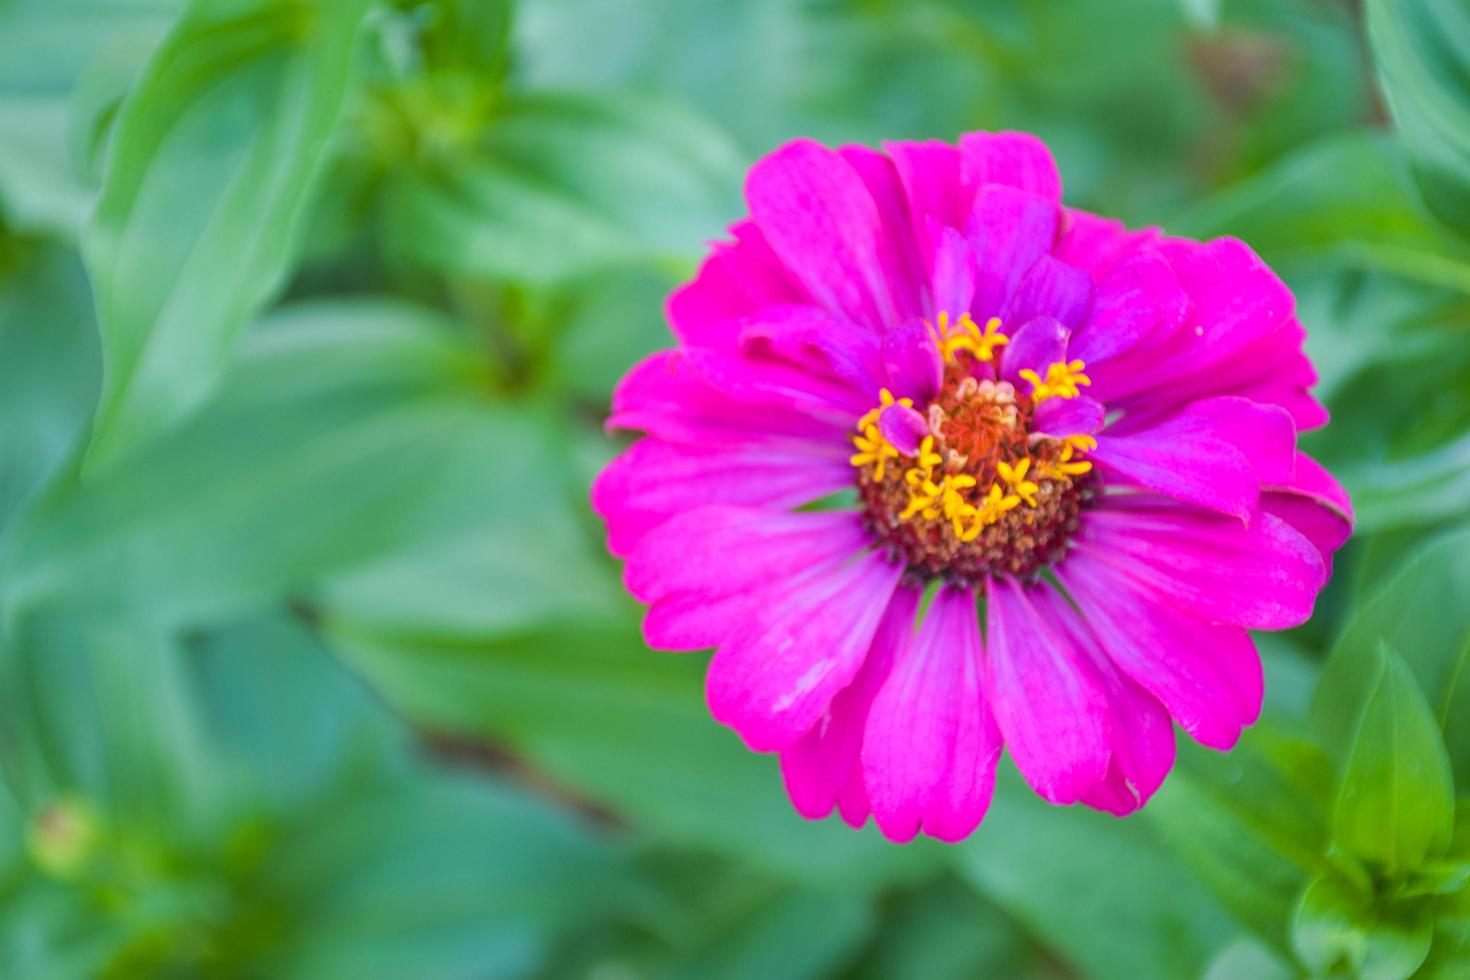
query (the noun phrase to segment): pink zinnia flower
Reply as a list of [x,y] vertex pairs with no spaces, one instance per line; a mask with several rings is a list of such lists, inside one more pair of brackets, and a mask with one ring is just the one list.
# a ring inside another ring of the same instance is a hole
[[1244,243],[1172,239],[1062,206],[1060,177],[1044,144],[1030,135],[973,133],[959,143],[893,142],[884,151],[793,141],[756,164],[746,185],[750,213],[667,306],[679,345],[639,363],[616,390],[610,426],[647,432],[600,475],[592,494],[632,593],[650,606],[643,628],[650,646],[678,651],[717,647],[706,678],[710,709],[755,751],[778,753],[794,805],[812,819],[837,809],[855,827],[872,815],[888,838],[963,839],[984,817],[1003,744],[1034,791],[1055,804],[1082,803],[1121,815],[1143,806],[1174,763],[1173,719],[1202,745],[1228,750],[1262,707],[1262,669],[1247,629],[1286,629],[1308,620],[1335,551],[1351,533],[1350,503],[1334,478],[1296,448],[1296,433],[1325,424],[1289,290]]

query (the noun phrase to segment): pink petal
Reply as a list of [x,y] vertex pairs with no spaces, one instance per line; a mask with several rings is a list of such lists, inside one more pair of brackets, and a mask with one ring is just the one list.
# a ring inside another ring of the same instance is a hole
[[979,273],[974,250],[960,232],[950,227],[936,228],[930,234],[939,243],[933,254],[932,277],[933,309],[935,313],[945,312],[954,320],[971,309]]
[[1097,449],[1089,456],[1110,481],[1146,487],[1174,498],[1246,521],[1256,511],[1259,495],[1258,480],[1248,458],[1226,442],[1197,435],[1191,419],[1174,424],[1166,424],[1129,437],[1100,436]]
[[973,193],[964,191],[961,179],[961,152],[956,146],[936,140],[887,142],[883,145],[898,173],[906,194],[915,237],[920,244],[921,258],[931,261],[940,243],[934,232],[947,227],[956,228],[962,226],[968,214]]
[[1239,627],[1212,624],[1190,617],[1176,610],[1167,597],[1158,595],[1117,570],[1079,551],[1070,555],[1053,570],[1111,660],[1136,683],[1159,700],[1186,731],[1201,744],[1223,750],[1233,746],[1241,730],[1257,719],[1264,690],[1260,662],[1248,634]]
[[877,629],[863,665],[853,683],[836,694],[825,714],[801,740],[781,754],[781,766],[788,792],[797,810],[812,820],[827,817],[845,790],[848,801],[847,811],[861,824],[867,817],[866,796],[862,792],[860,757],[863,733],[874,697],[889,676],[895,656],[912,637],[921,590],[903,585],[896,590]]
[[1031,427],[1032,435],[1062,438],[1071,435],[1098,433],[1102,428],[1106,418],[1106,409],[1102,404],[1085,396],[1070,399],[1052,398],[1041,403],[1037,408]]
[[754,587],[746,593],[732,593],[717,597],[691,592],[680,592],[655,601],[649,608],[642,623],[642,634],[649,648],[666,651],[695,651],[717,647],[749,618],[752,610],[768,600],[769,588]]
[[1128,678],[1117,675],[1109,696],[1112,724],[1111,758],[1107,776],[1083,795],[1083,802],[1090,807],[1121,816],[1134,812],[1146,804],[1162,783],[1173,767],[1176,749],[1172,721],[1167,710],[1160,701]]
[[1096,636],[1078,613],[1060,594],[1050,589],[1040,596],[1049,604],[1042,614],[1068,635],[1076,652],[1090,664],[1106,693],[1109,717],[1110,759],[1106,776],[1087,790],[1082,799],[1086,805],[1122,816],[1141,808],[1156,791],[1174,764],[1175,745],[1172,721],[1164,705],[1118,670],[1099,644]]
[[862,179],[877,207],[883,226],[884,239],[892,248],[897,260],[897,267],[891,270],[887,285],[895,304],[893,316],[887,325],[921,314],[928,304],[928,297],[925,290],[927,262],[920,257],[920,248],[901,178],[893,162],[881,153],[865,146],[849,145],[841,148],[838,153]]
[[859,324],[879,332],[902,319],[909,306],[903,295],[903,258],[890,238],[879,210],[862,178],[842,156],[810,140],[795,140],[763,158],[748,172],[746,194],[752,215],[782,263],[817,302]]
[[1135,231],[1129,231],[1122,222],[1075,209],[1066,209],[1064,230],[1054,254],[1068,264],[1088,272],[1096,283],[1101,283],[1121,264],[1143,250],[1151,247],[1161,238],[1158,228],[1147,228]]
[[1297,452],[1294,477],[1290,482],[1265,488],[1262,498],[1263,510],[1285,520],[1308,539],[1318,549],[1329,571],[1332,554],[1345,543],[1352,534],[1354,523],[1351,502],[1340,484],[1319,464],[1304,453]]
[[1034,135],[1022,132],[972,132],[961,136],[960,145],[963,156],[962,171],[965,186],[977,190],[988,184],[1001,184],[1030,192],[1058,203],[1062,195],[1062,185],[1058,169],[1046,145]]
[[1003,323],[1013,326],[1024,324],[1041,315],[1052,317],[1068,327],[1069,331],[1084,324],[1093,305],[1094,287],[1088,274],[1047,255],[1043,255],[1025,274],[1000,314]]
[[903,570],[879,553],[871,553],[843,567],[812,576],[764,608],[755,611],[753,617],[723,643],[711,661],[706,684],[707,699],[714,718],[736,730],[753,751],[781,751],[798,741],[824,714],[833,696],[854,680]]
[[1167,261],[1155,251],[1145,251],[1136,254],[1113,270],[1099,285],[1090,317],[1075,333],[1068,353],[1082,360],[1095,371],[1105,361],[1133,349],[1147,346],[1176,332],[1191,314],[1192,304]]
[[802,449],[759,446],[700,447],[672,444],[652,437],[639,440],[604,469],[591,488],[592,509],[607,521],[609,551],[618,556],[627,556],[646,533],[674,516],[696,507],[720,503],[788,510],[852,485],[852,467],[842,455],[816,456]]
[[[794,411],[849,424],[872,404],[871,394],[849,384],[824,378],[796,366],[773,359],[761,359],[702,348],[685,348],[682,353],[689,364],[711,388],[732,400],[744,404],[774,407],[784,405]],[[847,367],[857,370],[850,361]]]
[[818,378],[842,385],[867,402],[875,402],[884,379],[879,338],[838,316],[811,306],[768,306],[745,320],[738,334],[741,352],[757,360],[779,358]]
[[922,831],[941,840],[958,841],[975,829],[988,808],[1001,741],[982,690],[981,640],[974,596],[970,590],[948,586],[934,597],[918,635],[899,656],[892,673],[873,702],[863,738],[862,766],[869,805],[880,829],[890,840],[903,842]]
[[735,242],[716,243],[693,281],[672,293],[667,304],[667,313],[675,334],[684,343],[698,346],[727,347],[734,345],[736,321],[768,305],[808,303],[806,293],[792,281],[754,223],[747,219],[732,226]]
[[1128,424],[1128,419],[1104,432],[1092,457],[1102,471],[1116,480],[1143,486],[1175,498],[1245,520],[1256,510],[1261,482],[1289,479],[1294,464],[1295,430],[1289,415],[1280,409],[1233,396],[1197,400],[1168,419],[1141,430]]
[[1029,383],[1020,377],[1022,369],[1034,371],[1044,378],[1050,365],[1066,359],[1069,332],[1064,324],[1052,317],[1043,315],[1024,324],[1011,335],[1010,341],[1002,350],[1001,361],[1002,377],[1016,386],[1022,395],[1028,395],[1032,389]]
[[914,317],[885,335],[882,342],[882,356],[890,388],[897,397],[911,397],[920,405],[925,404],[939,392],[942,383],[943,362],[930,326],[922,320]]
[[965,227],[965,234],[976,254],[978,269],[977,286],[971,310],[981,322],[1000,312],[1022,277],[1042,255],[1050,251],[1055,241],[1059,212],[1055,202],[1036,194],[997,184],[989,184],[980,188]]
[[1151,506],[1149,501],[1110,496],[1086,516],[1082,532],[1074,541],[1074,552],[1088,554],[1123,577],[1170,601],[1176,608],[1207,621],[1232,624],[1254,629],[1283,629],[1298,626],[1311,616],[1315,599],[1325,581],[1325,568],[1318,550],[1286,522],[1268,513],[1257,513],[1248,525],[1173,505]]
[[1110,757],[1108,704],[1098,678],[1067,632],[1053,620],[1076,613],[1051,601],[1054,590],[1047,584],[1024,587],[1009,579],[991,579],[988,596],[987,658],[986,687],[1000,732],[1023,777],[1040,796],[1055,804],[1073,804],[1106,775]]
[[854,556],[872,541],[859,514],[847,511],[785,512],[754,507],[694,505],[645,535],[627,558],[623,582],[634,597],[647,604],[684,591],[713,597],[743,591],[768,580],[791,577],[815,564]]
[[[1109,406],[1133,395],[1143,399],[1178,399],[1231,391],[1239,381],[1225,379],[1231,372],[1256,370],[1260,354],[1245,355],[1256,343],[1277,344],[1271,337],[1288,326],[1294,302],[1290,291],[1256,254],[1236,239],[1221,239],[1203,244],[1172,239],[1158,245],[1193,304],[1193,317],[1162,342],[1101,364],[1094,380]],[[1289,341],[1290,332],[1278,335]]]
[[810,445],[815,454],[844,443],[853,421],[852,415],[808,398],[803,406],[781,401],[752,402],[740,400],[717,388],[700,372],[698,359],[690,357],[686,350],[659,351],[633,367],[615,389],[612,399],[612,412],[606,424],[609,429],[641,429],[664,440],[705,446],[768,443],[773,440]]
[[917,453],[922,441],[930,432],[928,423],[924,415],[912,408],[896,403],[884,408],[879,417],[878,423],[881,435],[903,455],[913,456]]

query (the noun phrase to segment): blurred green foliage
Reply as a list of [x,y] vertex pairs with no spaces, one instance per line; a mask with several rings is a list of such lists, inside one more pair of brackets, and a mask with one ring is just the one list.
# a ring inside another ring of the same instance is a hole
[[[1463,976],[1470,970],[1470,670],[1470,148],[1470,12],[1455,0],[1162,0],[706,0],[193,0],[0,0],[0,898],[0,976],[796,978]],[[1262,643],[1269,679],[1267,718],[1227,757],[1185,746],[1177,771],[1144,814],[1128,820],[1044,805],[1004,771],[989,820],[965,845],[891,847],[871,832],[802,821],[785,802],[775,765],[705,717],[701,657],[649,653],[585,502],[589,479],[616,448],[599,430],[609,391],[626,366],[668,340],[661,299],[740,210],[740,174],[755,157],[794,135],[864,142],[1009,127],[1039,132],[1058,154],[1072,203],[1191,235],[1241,234],[1291,281],[1335,422],[1306,446],[1346,478],[1361,525],[1310,625]]]

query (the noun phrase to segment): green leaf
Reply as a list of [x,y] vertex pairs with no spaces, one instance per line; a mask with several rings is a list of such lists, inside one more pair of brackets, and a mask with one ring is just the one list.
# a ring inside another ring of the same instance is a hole
[[[0,271],[0,535],[20,509],[60,467],[84,435],[93,410],[100,373],[100,357],[84,271],[75,253],[50,244],[18,242],[14,267]],[[0,228],[0,249],[4,249],[3,232]]]
[[1470,251],[1450,240],[1422,209],[1400,151],[1390,139],[1366,133],[1334,134],[1283,159],[1262,172],[1207,199],[1171,223],[1171,231],[1201,238],[1227,234],[1243,238],[1274,264],[1319,269],[1328,262],[1350,264],[1470,294]]
[[465,69],[493,79],[502,71],[507,57],[507,46],[511,29],[514,0],[442,0],[434,6],[432,20],[423,36],[424,58],[430,69]]
[[1470,973],[1470,888],[1439,899],[1435,904],[1436,919],[1434,936],[1429,955],[1417,977],[1421,980],[1456,980]]
[[738,155],[722,133],[696,115],[661,100],[560,96],[521,96],[501,108],[477,141],[428,164],[394,174],[385,189],[383,239],[403,259],[446,275],[545,285],[597,270],[637,264],[691,264],[702,246],[738,214]]
[[[406,558],[413,548],[454,558],[462,566],[498,569],[526,541],[526,518],[545,519],[546,562],[566,561],[569,582],[588,584],[586,571],[574,578],[590,547],[556,507],[571,494],[546,451],[555,442],[541,419],[514,411],[490,395],[477,353],[454,339],[444,320],[405,304],[357,302],[307,304],[284,311],[247,337],[237,367],[204,410],[97,481],[59,487],[26,515],[4,557],[9,609],[57,603],[76,609],[144,609],[162,622],[197,622],[276,600],[395,553]],[[509,582],[506,603],[483,602],[480,617],[511,623],[523,615],[509,600],[533,600],[527,585]],[[407,574],[387,569],[379,578],[351,583],[364,597]],[[611,583],[602,583],[572,605],[607,596]],[[525,472],[500,464],[503,453],[533,468]]]
[[852,881],[862,885],[925,873],[942,858],[937,848],[925,845],[899,849],[886,844],[872,827],[859,835],[833,819],[820,824],[806,821],[793,810],[782,786],[775,758],[749,753],[735,734],[710,719],[703,695],[704,656],[650,652],[629,619],[547,627],[521,635],[379,633],[353,620],[349,610],[326,606],[318,612],[334,648],[404,715],[432,729],[488,738],[506,745],[582,795],[677,844],[710,848],[787,876],[815,882]]
[[1367,5],[1369,37],[1393,116],[1415,168],[1415,174],[1427,203],[1444,222],[1470,238],[1470,11],[1458,0],[1371,0]]
[[1322,678],[1313,709],[1313,723],[1328,745],[1343,752],[1354,736],[1359,711],[1367,699],[1378,670],[1380,644],[1386,644],[1410,667],[1430,706],[1461,787],[1470,787],[1470,614],[1462,598],[1470,592],[1470,527],[1444,532],[1416,551],[1397,574],[1363,603],[1345,627]]
[[961,874],[975,887],[1086,976],[1158,978],[1201,975],[1213,951],[1234,931],[1226,914],[1139,821],[1118,821],[1094,810],[1052,807],[1035,796],[1007,769],[1001,773],[991,808],[981,829],[954,852]]
[[873,927],[875,915],[869,898],[852,892],[828,893],[812,890],[792,890],[762,905],[750,916],[727,927],[728,931],[709,946],[677,961],[667,975],[675,980],[696,980],[707,977],[760,977],[775,980],[818,980],[838,974],[843,966],[853,960]]
[[1393,872],[1417,869],[1427,858],[1441,857],[1449,848],[1454,824],[1454,789],[1451,768],[1435,718],[1407,664],[1382,642],[1368,681],[1368,693],[1347,751],[1346,762],[1334,816],[1333,843],[1348,853]]
[[1211,29],[1217,28],[1220,22],[1221,10],[1224,4],[1224,0],[1179,0],[1181,9],[1192,24],[1197,27]]
[[991,903],[963,885],[947,877],[931,883],[900,900],[899,906],[885,915],[883,929],[874,947],[862,957],[857,980],[966,980],[977,977],[1017,977],[1037,975],[1037,952],[1016,925]]
[[1435,923],[1430,904],[1421,900],[1385,911],[1376,909],[1368,900],[1338,877],[1326,876],[1317,879],[1304,891],[1292,925],[1293,946],[1301,962],[1315,974],[1334,973],[1345,968],[1361,980],[1404,980],[1414,974],[1429,953]]
[[93,203],[94,191],[71,171],[67,145],[68,107],[65,97],[45,95],[0,95],[0,217],[15,228],[64,234],[71,239],[77,236],[85,225]]
[[236,335],[285,274],[296,222],[343,99],[355,34],[368,0],[338,0],[313,5],[294,0],[198,0],[187,10],[150,62],[121,111],[101,198],[85,243],[101,324],[106,375],[87,464],[93,471],[113,463],[178,419],[201,400],[224,368]]
[[1247,977],[1257,980],[1296,980],[1298,973],[1290,964],[1284,962],[1268,949],[1248,939],[1241,939],[1229,945],[1216,956],[1203,976],[1203,980],[1236,980]]
[[331,660],[302,625],[277,619],[254,620],[182,643],[165,631],[116,622],[62,616],[29,619],[6,637],[3,662],[4,759],[29,813],[64,797],[96,803],[105,829],[95,869],[75,882],[43,883],[34,868],[13,869],[8,883],[22,887],[20,909],[49,887],[51,914],[30,916],[30,960],[11,955],[8,917],[0,917],[0,964],[33,965],[25,975],[68,976],[67,959],[88,954],[76,975],[207,975],[233,972],[282,977],[525,976],[543,970],[568,935],[605,924],[637,906],[639,893],[610,843],[574,817],[486,775],[475,779],[440,771],[412,751],[411,734]]
[[1225,756],[1192,746],[1181,746],[1179,764],[1144,813],[1170,845],[1192,865],[1198,877],[1234,916],[1280,950],[1287,951],[1289,919],[1306,882],[1325,867],[1328,815],[1335,780],[1330,759],[1312,743],[1265,724],[1246,733],[1235,750]]

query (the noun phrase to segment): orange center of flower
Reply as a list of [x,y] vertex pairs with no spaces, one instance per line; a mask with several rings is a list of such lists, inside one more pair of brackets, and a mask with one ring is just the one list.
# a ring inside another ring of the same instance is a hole
[[[1037,407],[1050,398],[1075,398],[1089,382],[1080,360],[1051,364],[1045,373],[1020,371],[1025,392],[1004,381],[976,380],[976,365],[993,361],[1008,339],[995,318],[980,329],[967,315],[953,323],[942,313],[933,333],[945,363],[942,390],[926,407],[882,391],[880,405],[858,420],[853,459],[859,495],[873,533],[922,580],[940,576],[963,582],[978,582],[988,575],[1030,576],[1061,556],[1077,522],[1092,464],[1081,457],[1097,445],[1090,436],[1051,437],[1031,432]],[[905,453],[885,439],[877,423],[881,412],[896,401],[920,413],[928,427],[914,453]]]

